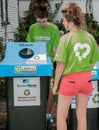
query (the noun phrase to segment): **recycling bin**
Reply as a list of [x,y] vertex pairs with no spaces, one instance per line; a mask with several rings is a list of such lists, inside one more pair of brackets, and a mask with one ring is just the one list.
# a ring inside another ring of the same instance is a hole
[[[91,95],[89,96],[87,110],[87,130],[99,130],[99,62],[97,62],[95,66],[92,70],[92,81],[93,91]],[[75,96],[72,101],[70,110],[69,115],[69,125],[68,123],[69,130],[77,130],[77,126],[76,115],[76,111],[75,113],[76,109],[75,110],[76,106],[76,101]]]
[[9,130],[46,130],[46,108],[47,94],[49,83],[48,77],[53,75],[52,74],[52,64],[50,59],[46,54],[46,44],[42,42],[8,42],[6,47],[5,56],[5,57],[0,64],[0,76],[2,77],[6,77],[7,83],[7,119],[8,117],[7,128]]

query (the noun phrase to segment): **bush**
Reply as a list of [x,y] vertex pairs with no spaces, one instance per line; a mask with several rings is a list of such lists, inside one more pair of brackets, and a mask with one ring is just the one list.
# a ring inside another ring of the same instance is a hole
[[4,100],[6,97],[6,82],[5,78],[0,78],[0,101]]

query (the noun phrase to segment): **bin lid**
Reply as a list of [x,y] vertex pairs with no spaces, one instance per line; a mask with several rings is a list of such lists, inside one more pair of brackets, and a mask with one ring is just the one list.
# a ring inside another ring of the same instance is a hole
[[0,66],[0,76],[31,76],[52,76],[52,65],[51,60],[48,56],[47,58],[46,49],[46,43],[42,42],[8,42],[6,47],[5,56],[3,60],[1,61]]

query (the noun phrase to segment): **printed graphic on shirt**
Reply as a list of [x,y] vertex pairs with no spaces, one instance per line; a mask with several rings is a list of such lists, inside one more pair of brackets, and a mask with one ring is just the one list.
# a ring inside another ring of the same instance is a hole
[[42,36],[36,36],[35,38],[35,42],[36,41],[49,42],[50,41],[50,37]]
[[80,43],[76,43],[74,46],[74,52],[77,57],[78,57],[79,61],[83,60],[82,59],[87,57],[90,52],[90,50],[91,50],[89,45],[86,43],[82,44]]

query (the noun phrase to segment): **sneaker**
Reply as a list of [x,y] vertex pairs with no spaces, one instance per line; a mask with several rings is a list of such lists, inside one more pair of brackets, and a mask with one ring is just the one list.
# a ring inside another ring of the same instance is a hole
[[54,119],[53,121],[53,118],[52,114],[46,114],[46,125],[49,123],[47,122],[52,123],[53,123]]

